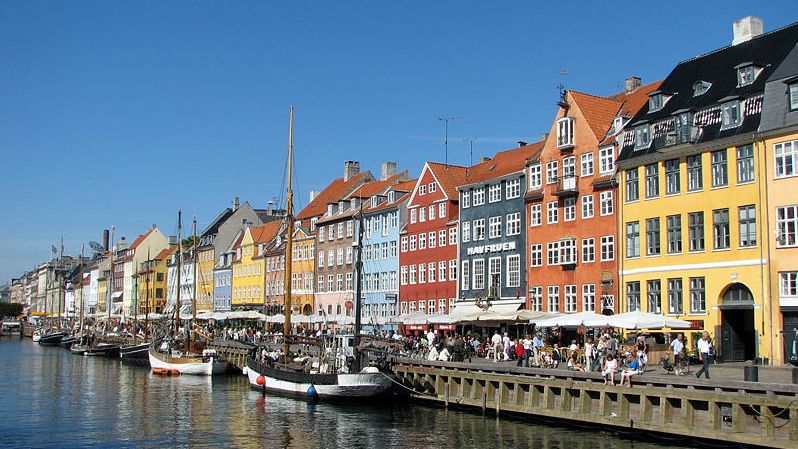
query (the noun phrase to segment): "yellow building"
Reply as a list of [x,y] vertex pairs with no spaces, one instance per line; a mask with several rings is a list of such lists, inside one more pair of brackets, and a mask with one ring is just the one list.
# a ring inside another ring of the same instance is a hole
[[[693,329],[686,331],[689,351],[694,351],[701,331],[709,331],[717,357],[725,361],[750,360],[779,363],[783,362],[777,276],[786,262],[797,257],[791,245],[780,245],[773,236],[778,236],[773,218],[785,207],[798,203],[794,181],[774,182],[774,145],[789,139],[786,135],[766,142],[758,131],[769,105],[765,85],[798,42],[798,23],[766,34],[738,39],[730,46],[679,63],[657,90],[649,94],[649,103],[626,124],[618,163],[621,205],[618,223],[620,287],[622,294],[621,310],[640,309],[691,321]],[[783,95],[786,89],[783,83],[777,90]],[[773,114],[785,116],[783,107]],[[751,62],[750,54],[757,54],[757,61]]]
[[260,226],[247,228],[241,241],[235,249],[235,254],[232,266],[232,308],[249,308],[264,307],[264,258],[255,256],[263,252],[264,247],[272,242],[278,232],[281,222],[275,221]]
[[163,250],[153,257],[148,260],[143,261],[137,274],[138,278],[138,291],[139,314],[152,313],[162,313],[164,309],[166,301],[167,283],[167,274],[168,272],[167,261],[178,247],[174,246]]
[[292,303],[292,309],[300,311],[304,315],[310,315],[314,314],[315,245],[315,236],[305,227],[300,226],[295,229],[292,241],[292,250],[291,265],[292,273],[291,277]]
[[214,252],[214,247],[211,245],[199,246],[197,252],[198,256],[197,275],[195,289],[197,296],[196,298],[198,311],[213,310],[213,294],[214,290],[213,273],[215,263]]

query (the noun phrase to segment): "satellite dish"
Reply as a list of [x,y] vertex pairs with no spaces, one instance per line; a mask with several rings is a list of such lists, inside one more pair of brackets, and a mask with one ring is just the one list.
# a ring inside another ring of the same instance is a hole
[[104,247],[99,243],[94,241],[90,241],[89,244],[90,248],[95,252],[101,253],[104,251]]

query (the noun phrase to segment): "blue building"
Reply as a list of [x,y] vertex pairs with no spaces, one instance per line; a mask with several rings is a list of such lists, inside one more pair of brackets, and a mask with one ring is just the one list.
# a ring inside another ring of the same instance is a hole
[[524,170],[526,160],[539,154],[542,148],[542,142],[497,153],[493,159],[488,159],[470,168],[467,183],[458,187],[460,198],[459,206],[460,234],[459,259],[461,270],[458,300],[464,303],[476,302],[480,306],[503,304],[519,306],[525,302],[526,293],[525,210],[524,196],[526,191],[526,184]]
[[397,183],[385,193],[371,196],[363,208],[365,230],[363,242],[362,314],[363,332],[370,333],[396,329],[395,325],[389,323],[397,314],[399,290],[399,232],[405,225],[407,214],[406,208],[415,180]]

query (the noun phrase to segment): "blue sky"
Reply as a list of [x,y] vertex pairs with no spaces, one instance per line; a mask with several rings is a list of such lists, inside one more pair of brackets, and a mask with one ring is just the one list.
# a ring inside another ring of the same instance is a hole
[[166,234],[175,234],[177,209],[205,225],[237,195],[259,208],[282,194],[289,105],[296,106],[295,130],[297,209],[307,204],[308,191],[321,189],[342,172],[343,160],[359,160],[362,168],[378,173],[381,162],[393,160],[416,176],[426,160],[444,160],[443,129],[438,117],[461,116],[449,126],[449,161],[468,164],[466,137],[475,136],[474,158],[514,146],[517,140],[534,141],[552,125],[558,85],[604,96],[619,91],[626,76],[637,75],[647,82],[665,77],[676,62],[731,43],[733,20],[748,15],[760,16],[767,31],[796,21],[792,1],[654,2],[563,2],[405,1],[178,2],[40,1],[0,1],[0,284],[50,257],[50,246],[64,236],[67,252],[78,253],[82,242],[101,239],[102,229],[114,226],[129,242],[155,222]]

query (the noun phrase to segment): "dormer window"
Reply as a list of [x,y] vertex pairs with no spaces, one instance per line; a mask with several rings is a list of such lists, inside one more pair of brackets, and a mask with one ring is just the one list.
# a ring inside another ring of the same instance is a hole
[[566,148],[573,147],[574,144],[573,127],[574,120],[573,117],[564,117],[557,121],[557,144],[558,148]]
[[798,110],[798,81],[791,83],[788,87],[788,97],[789,103],[788,101],[790,111]]
[[377,196],[373,196],[371,199],[371,207],[373,208],[377,206],[378,204],[378,198]]
[[649,100],[649,113],[655,112],[661,110],[670,97],[670,95],[665,94],[661,92],[651,92]]
[[396,193],[395,191],[389,191],[388,194],[388,202],[392,203],[395,201]]
[[618,132],[622,129],[623,125],[624,117],[620,116],[614,118],[613,123],[612,134],[614,134]]
[[738,83],[737,87],[743,87],[752,84],[755,80],[761,69],[752,63],[746,63],[737,66],[737,75]]
[[731,128],[739,126],[742,120],[740,112],[740,105],[738,100],[734,100],[722,104],[721,107],[722,129]]
[[693,86],[693,95],[694,97],[702,95],[708,91],[712,84],[708,82],[704,81],[696,81]]
[[339,212],[343,212],[345,209],[345,202],[343,201],[339,201],[338,206],[338,210]]
[[356,197],[354,198],[352,198],[350,202],[351,206],[351,208],[356,209],[360,207],[360,198]]
[[334,211],[334,205],[332,204],[328,204],[327,215],[333,215]]
[[650,128],[648,124],[635,128],[635,149],[637,150],[649,147],[651,143],[651,139]]

